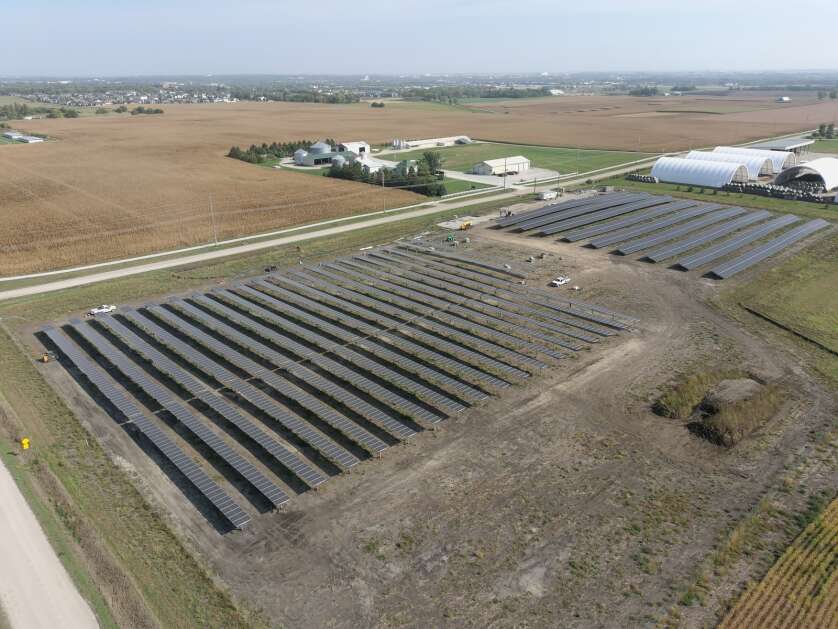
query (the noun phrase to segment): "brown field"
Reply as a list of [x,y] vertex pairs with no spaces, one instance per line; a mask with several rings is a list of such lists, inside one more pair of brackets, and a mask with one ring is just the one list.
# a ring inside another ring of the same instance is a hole
[[743,627],[814,627],[833,628],[838,626],[838,512],[838,500],[834,500],[823,515],[812,522],[785,552],[761,582],[745,592],[735,607],[719,627],[724,629]]
[[[835,118],[838,107],[832,103],[819,103],[809,94],[796,95],[793,105],[775,105],[772,94],[759,93],[724,97],[633,98],[629,97],[575,97],[499,102],[465,108],[423,103],[393,103],[383,110],[369,108],[366,104],[340,106],[285,103],[168,106],[164,116],[117,116],[31,121],[20,125],[24,130],[49,134],[55,141],[29,146],[0,147],[0,276],[48,270],[209,242],[213,238],[208,201],[212,195],[219,238],[227,238],[378,209],[384,205],[381,191],[362,184],[315,179],[311,176],[265,169],[224,158],[224,153],[233,144],[323,137],[384,142],[394,137],[430,137],[465,133],[477,138],[544,145],[623,149],[656,152],[720,143],[732,143],[810,128]],[[388,208],[422,201],[417,195],[393,190],[385,192]],[[694,113],[654,114],[661,110],[685,109]],[[695,113],[729,111],[737,113]]]

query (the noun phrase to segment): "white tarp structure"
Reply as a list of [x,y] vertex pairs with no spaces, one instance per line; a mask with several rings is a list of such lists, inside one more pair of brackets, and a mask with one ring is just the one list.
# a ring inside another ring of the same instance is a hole
[[730,162],[712,161],[671,157],[661,157],[654,165],[651,172],[652,176],[663,182],[719,188],[732,182],[745,182],[749,180],[748,172],[745,166],[741,164]]
[[713,152],[718,153],[742,155],[746,155],[754,157],[763,157],[771,160],[773,167],[773,173],[777,174],[786,168],[797,165],[797,157],[794,153],[786,151],[779,151],[741,147],[717,146]]
[[838,158],[825,157],[813,160],[801,165],[792,167],[785,170],[778,175],[775,182],[779,185],[785,184],[795,179],[803,177],[812,178],[810,177],[819,178],[823,181],[824,186],[827,191],[838,189]]
[[772,162],[768,159],[763,157],[710,152],[706,151],[691,151],[687,154],[686,159],[695,160],[714,161],[736,163],[744,165],[751,180],[757,180],[760,175],[770,175],[774,172]]

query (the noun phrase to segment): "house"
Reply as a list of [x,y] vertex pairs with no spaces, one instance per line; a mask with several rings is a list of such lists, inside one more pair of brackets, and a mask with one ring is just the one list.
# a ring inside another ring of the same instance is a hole
[[512,173],[517,174],[530,169],[530,160],[523,156],[517,155],[513,156],[483,161],[473,166],[471,170],[472,174],[485,175],[500,175]]

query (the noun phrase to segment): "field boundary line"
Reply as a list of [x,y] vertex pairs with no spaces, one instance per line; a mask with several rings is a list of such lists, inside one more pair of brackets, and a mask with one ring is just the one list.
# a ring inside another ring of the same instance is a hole
[[739,305],[745,310],[751,314],[772,324],[802,339],[835,356],[838,356],[838,351],[834,350],[818,341],[769,316],[752,307],[740,302]]

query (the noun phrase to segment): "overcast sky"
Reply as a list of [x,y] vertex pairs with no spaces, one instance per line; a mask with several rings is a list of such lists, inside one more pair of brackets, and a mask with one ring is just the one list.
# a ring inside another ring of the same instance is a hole
[[459,0],[255,0],[0,0],[4,25],[0,43],[0,76],[42,75],[87,76],[158,74],[254,73],[323,73],[346,74],[383,73],[532,72],[617,71],[838,69],[838,46],[835,26],[838,22],[838,3],[833,0],[761,0],[753,3],[728,0]]

